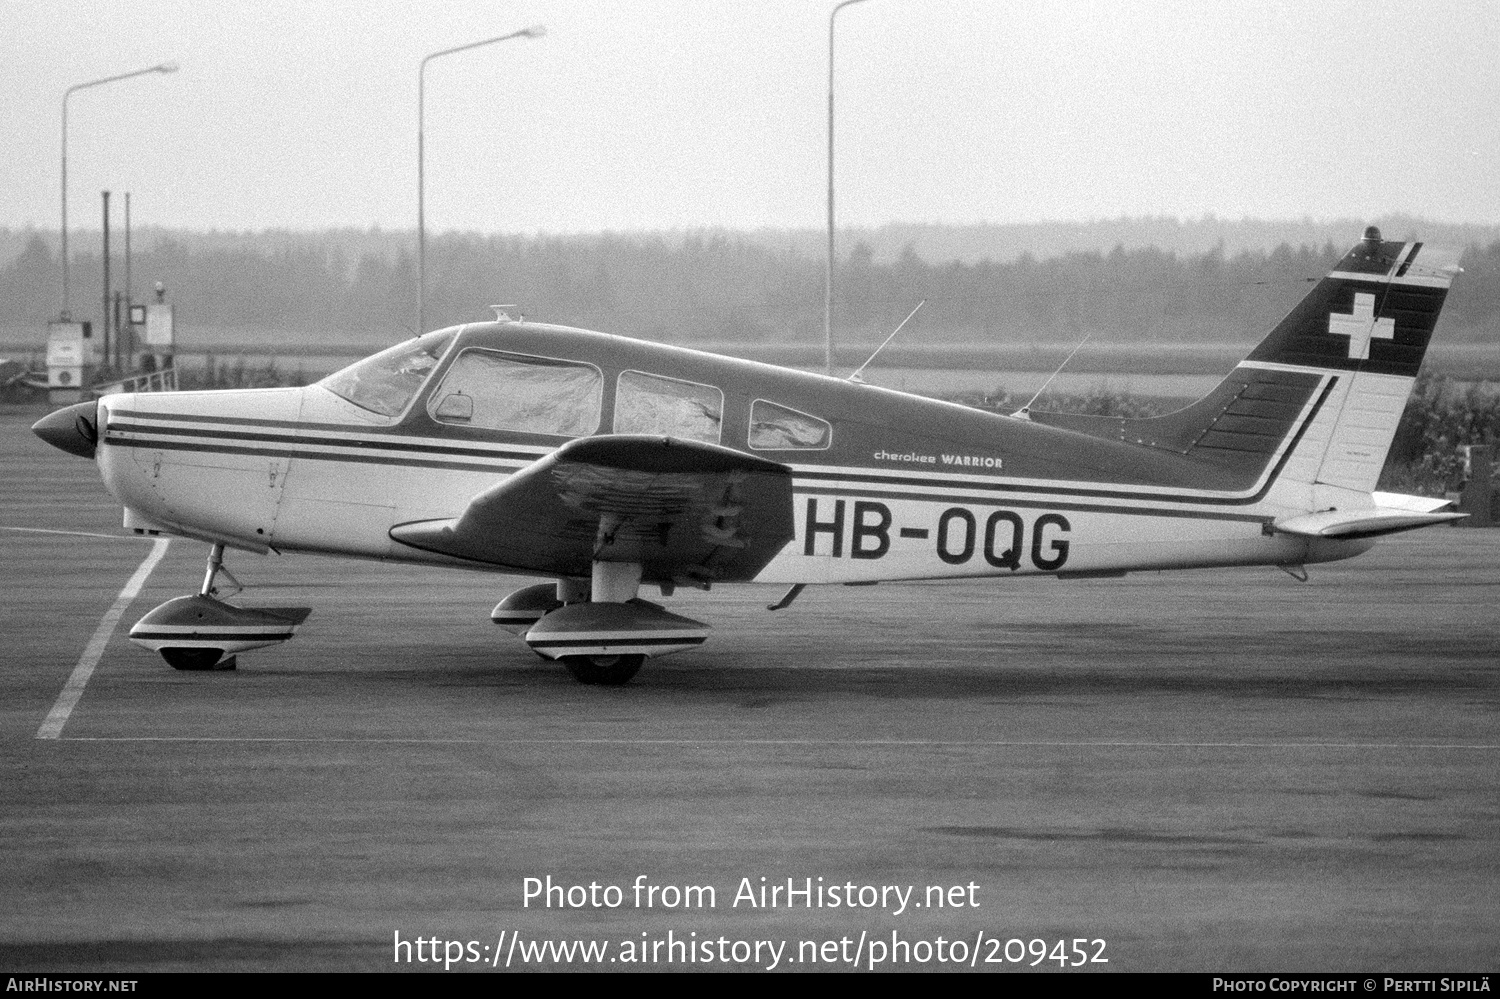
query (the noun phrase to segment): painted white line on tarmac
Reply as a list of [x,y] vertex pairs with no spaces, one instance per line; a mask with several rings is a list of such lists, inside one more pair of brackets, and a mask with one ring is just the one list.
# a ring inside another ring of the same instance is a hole
[[154,737],[71,737],[65,741],[112,743],[128,742],[185,743],[311,743],[607,746],[664,746],[823,747],[1048,748],[1163,749],[1306,749],[1329,750],[1439,750],[1500,751],[1500,744],[1422,743],[1240,742],[1058,741],[1004,741],[837,739],[615,739],[599,738],[559,739],[438,739],[374,737],[232,737],[158,736]]
[[[110,743],[219,743],[234,744],[263,743],[276,744],[335,743],[408,745],[412,744],[433,745],[484,745],[495,744],[486,740],[474,739],[410,738],[372,737],[368,738],[270,737],[97,737],[69,737],[60,741]],[[504,740],[501,744],[519,744],[527,740]]]
[[158,539],[150,552],[127,582],[109,610],[105,613],[53,707],[37,732],[36,739],[59,739],[63,728],[80,697],[112,634],[121,616],[138,594],[155,567],[165,555],[169,545],[169,539]]

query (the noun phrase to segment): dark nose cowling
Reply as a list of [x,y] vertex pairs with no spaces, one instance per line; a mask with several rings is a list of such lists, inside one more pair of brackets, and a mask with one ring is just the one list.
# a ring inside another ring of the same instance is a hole
[[95,455],[98,434],[97,419],[97,402],[91,401],[77,404],[55,411],[35,423],[32,427],[33,432],[44,441],[68,453],[92,459]]

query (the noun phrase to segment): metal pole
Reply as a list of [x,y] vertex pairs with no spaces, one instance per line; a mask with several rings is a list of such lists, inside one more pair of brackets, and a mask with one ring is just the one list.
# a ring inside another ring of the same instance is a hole
[[[124,198],[125,252],[125,277],[124,281],[125,323],[121,325],[118,295],[116,306],[115,320],[122,344],[121,353],[129,360],[133,360],[134,336],[134,328],[130,321],[129,307],[132,301],[132,263],[131,240],[130,192],[126,192]],[[127,363],[121,366],[128,369],[134,365]]]
[[128,73],[103,78],[72,86],[65,91],[62,105],[61,126],[61,228],[60,233],[62,261],[62,297],[60,318],[66,322],[69,318],[70,263],[68,251],[67,178],[68,102],[74,92],[150,73],[172,73],[178,70],[177,64],[169,62]]
[[65,322],[69,320],[69,267],[67,204],[67,101],[73,90],[65,92],[62,111],[61,178],[61,222],[62,296],[59,319]]
[[831,10],[829,22],[828,97],[828,124],[827,129],[828,149],[827,220],[827,252],[825,272],[825,374],[831,375],[833,367],[833,334],[832,327],[834,288],[835,238],[834,187],[834,57],[835,21],[837,13],[845,7],[865,0],[844,0]]
[[128,351],[126,341],[126,332],[121,322],[122,292],[117,289],[113,292],[112,314],[111,319],[115,333],[115,370],[122,372],[128,371],[130,366],[128,362]]
[[110,191],[102,190],[103,214],[102,232],[103,236],[103,304],[101,318],[102,322],[104,363],[106,367],[112,367],[110,323],[110,286],[109,205]]
[[538,25],[508,34],[432,53],[422,59],[419,65],[418,158],[418,244],[417,335],[425,332],[425,153],[424,125],[425,103],[425,71],[429,61],[444,56],[516,38],[536,38],[545,36],[545,27]]
[[124,290],[127,302],[132,300],[132,268],[130,192],[126,192],[124,196],[125,257],[125,271]]
[[419,70],[418,172],[418,243],[417,336],[425,333],[425,191],[424,119],[425,97],[425,70],[426,60],[424,59]]

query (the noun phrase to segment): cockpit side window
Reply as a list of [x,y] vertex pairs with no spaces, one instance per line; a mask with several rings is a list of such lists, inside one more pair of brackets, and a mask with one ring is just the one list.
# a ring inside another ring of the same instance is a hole
[[723,393],[717,387],[633,371],[624,371],[618,377],[613,430],[618,434],[656,434],[717,444],[720,440],[723,410]]
[[599,428],[602,400],[603,376],[599,369],[587,364],[470,347],[461,352],[428,400],[428,413],[440,423],[485,429],[571,437],[590,435]]
[[751,409],[751,422],[749,434],[749,447],[759,450],[782,450],[786,449],[813,450],[828,449],[831,439],[831,426],[826,421],[765,400],[754,400]]
[[359,407],[383,416],[396,417],[403,412],[439,363],[456,336],[456,330],[431,332],[413,341],[404,342],[349,366],[323,379],[319,385]]

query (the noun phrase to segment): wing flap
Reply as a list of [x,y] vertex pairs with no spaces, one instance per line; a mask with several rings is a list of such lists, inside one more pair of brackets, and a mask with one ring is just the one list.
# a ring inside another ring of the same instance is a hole
[[794,535],[790,471],[786,466],[719,446],[664,437],[617,435],[576,439],[473,499],[458,518],[407,523],[391,529],[391,537],[402,544],[471,561],[561,576],[589,576],[593,561],[640,562],[643,581],[700,583],[752,580]]

